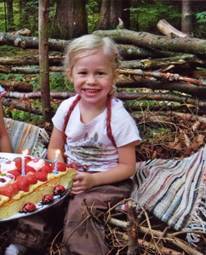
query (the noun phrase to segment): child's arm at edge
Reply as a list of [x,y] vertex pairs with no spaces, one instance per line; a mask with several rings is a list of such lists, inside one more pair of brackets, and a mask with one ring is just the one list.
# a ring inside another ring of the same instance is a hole
[[12,152],[12,148],[9,136],[4,123],[4,119],[3,112],[2,104],[0,101],[0,151],[3,152]]

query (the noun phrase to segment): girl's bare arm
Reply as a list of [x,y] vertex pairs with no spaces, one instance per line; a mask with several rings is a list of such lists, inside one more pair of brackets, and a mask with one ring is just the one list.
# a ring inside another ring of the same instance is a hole
[[[64,133],[54,127],[52,132],[48,148],[48,159],[51,160],[55,160],[57,159],[59,161],[64,162],[64,146],[65,142]],[[59,152],[61,153],[57,153],[57,150],[61,151]],[[58,159],[57,157],[58,154]]]

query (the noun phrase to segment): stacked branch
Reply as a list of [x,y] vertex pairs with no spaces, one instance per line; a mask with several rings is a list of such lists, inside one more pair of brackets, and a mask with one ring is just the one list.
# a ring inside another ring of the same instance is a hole
[[[93,33],[102,36],[108,36],[115,40],[118,46],[122,59],[120,63],[120,77],[117,83],[125,86],[129,85],[133,88],[150,88],[153,90],[166,90],[169,94],[171,91],[185,93],[192,97],[204,100],[203,94],[205,93],[205,82],[201,79],[195,79],[189,76],[196,71],[198,67],[205,67],[206,41],[202,39],[185,37],[181,32],[179,32],[167,24],[166,30],[165,26],[166,21],[161,21],[157,24],[163,32],[168,31],[170,36],[158,36],[153,34],[142,32],[138,32],[122,29],[106,31],[96,31]],[[21,58],[0,58],[0,72],[5,73],[12,73],[35,74],[39,74],[38,60],[38,56]],[[64,58],[62,54],[63,51],[70,41],[62,40],[49,39],[49,48],[51,53],[55,50],[55,55],[51,54],[49,60],[49,68],[50,72],[63,72],[63,68],[62,64]],[[7,44],[19,47],[30,49],[38,47],[38,38],[7,33],[0,33],[0,45]],[[184,74],[179,73],[184,71]],[[176,36],[171,36],[171,34]]]
[[[155,132],[156,126],[153,122],[149,122],[144,118],[150,114],[160,116],[158,112],[162,112],[165,116],[169,116],[168,123],[173,123],[174,119],[170,113],[190,114],[192,116],[201,116],[204,118],[206,110],[206,81],[205,83],[206,70],[204,67],[206,63],[206,40],[188,37],[184,34],[174,28],[164,20],[158,23],[159,30],[165,35],[161,36],[149,33],[132,31],[123,29],[119,29],[107,31],[95,31],[94,34],[111,37],[117,44],[121,57],[119,71],[119,75],[117,81],[117,96],[124,101],[127,108],[135,116],[141,116],[136,119],[144,126],[147,122],[147,130]],[[25,82],[20,81],[15,83],[8,81],[0,81],[0,83],[9,91],[3,103],[11,109],[16,109],[32,113],[33,114],[42,115],[42,110],[38,107],[37,109],[35,102],[41,99],[42,94],[38,91],[32,91],[27,78]],[[182,151],[183,145],[178,144],[176,136],[172,134],[168,135],[169,130],[175,132],[171,127],[164,127],[166,134],[171,137],[169,146],[167,141],[157,141],[155,149],[152,144],[154,141],[147,136],[143,129],[142,136],[148,138],[148,144],[142,143],[140,148],[144,153],[138,158],[153,158],[156,156],[166,157],[179,156]],[[21,73],[28,77],[39,74],[38,56],[34,55],[29,57],[14,58],[8,57],[0,58],[0,72],[5,73]],[[62,73],[64,57],[63,51],[70,41],[62,40],[49,39],[49,48],[50,52],[49,61],[49,71]],[[0,45],[6,44],[27,49],[38,49],[38,38],[7,33],[0,33]],[[196,138],[199,142],[190,141],[186,137],[193,138],[187,128],[183,133],[178,127],[179,133],[178,141],[184,141],[187,145],[184,151],[185,155],[188,155],[189,151],[195,150],[202,145],[197,134]],[[61,101],[73,95],[73,93],[68,92],[56,92],[52,91],[50,95],[53,104],[57,104]],[[175,122],[173,126],[179,126],[179,122]],[[159,144],[165,145],[163,151],[163,146],[159,148]],[[181,137],[184,132],[184,139]],[[202,134],[202,130],[197,130]],[[171,149],[172,153],[167,152]],[[199,75],[201,70],[202,76]]]
[[[174,255],[179,255],[183,254],[194,255],[203,255],[205,251],[204,246],[200,246],[196,248],[185,241],[186,234],[189,232],[183,231],[175,231],[169,228],[167,225],[160,221],[150,214],[143,208],[136,212],[136,204],[133,200],[129,199],[126,201],[122,201],[109,209],[105,215],[105,220],[107,228],[107,235],[109,242],[110,240],[111,247],[115,247],[118,252],[120,252],[115,254],[125,254],[130,255],[143,254],[147,254]],[[120,205],[124,205],[123,211],[119,212]],[[127,253],[124,251],[127,250]],[[203,238],[204,241],[204,235]]]

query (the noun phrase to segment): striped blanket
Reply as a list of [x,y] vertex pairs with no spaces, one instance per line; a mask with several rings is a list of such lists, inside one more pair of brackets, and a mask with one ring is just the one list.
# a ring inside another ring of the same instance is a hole
[[23,150],[28,149],[29,149],[31,155],[42,158],[44,158],[46,155],[49,138],[47,133],[44,129],[34,125],[20,121],[15,120],[7,118],[4,118],[6,128],[7,128],[10,138],[12,146],[13,149],[15,153],[22,153]]
[[[179,160],[169,160],[157,159],[145,162],[137,163],[137,173],[135,177],[136,183],[135,188],[131,197],[137,202],[137,210],[143,207],[154,214],[158,218],[172,227],[177,230],[199,231],[205,233],[206,233],[206,146],[189,157]],[[191,233],[187,235],[188,241],[193,242],[198,241],[197,235]]]

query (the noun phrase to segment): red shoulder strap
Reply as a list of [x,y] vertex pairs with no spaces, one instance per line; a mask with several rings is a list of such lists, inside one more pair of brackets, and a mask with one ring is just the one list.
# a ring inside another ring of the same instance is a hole
[[[109,96],[107,100],[107,105],[106,122],[106,128],[108,137],[111,141],[115,148],[116,147],[117,147],[112,133],[111,124],[111,116],[112,112],[111,101],[111,97]],[[63,128],[64,134],[65,134],[65,131],[67,124],[70,118],[72,112],[77,104],[81,98],[79,94],[72,103],[66,115],[64,120],[64,124]],[[65,136],[65,140],[66,138],[66,134]]]
[[106,124],[106,128],[108,137],[111,141],[114,147],[117,147],[116,144],[115,140],[112,133],[111,122],[112,108],[111,104],[112,100],[111,96],[108,96],[107,103],[107,109]]
[[65,134],[65,130],[68,122],[70,118],[72,112],[77,104],[81,98],[79,94],[72,103],[64,119],[63,133],[64,132]]

